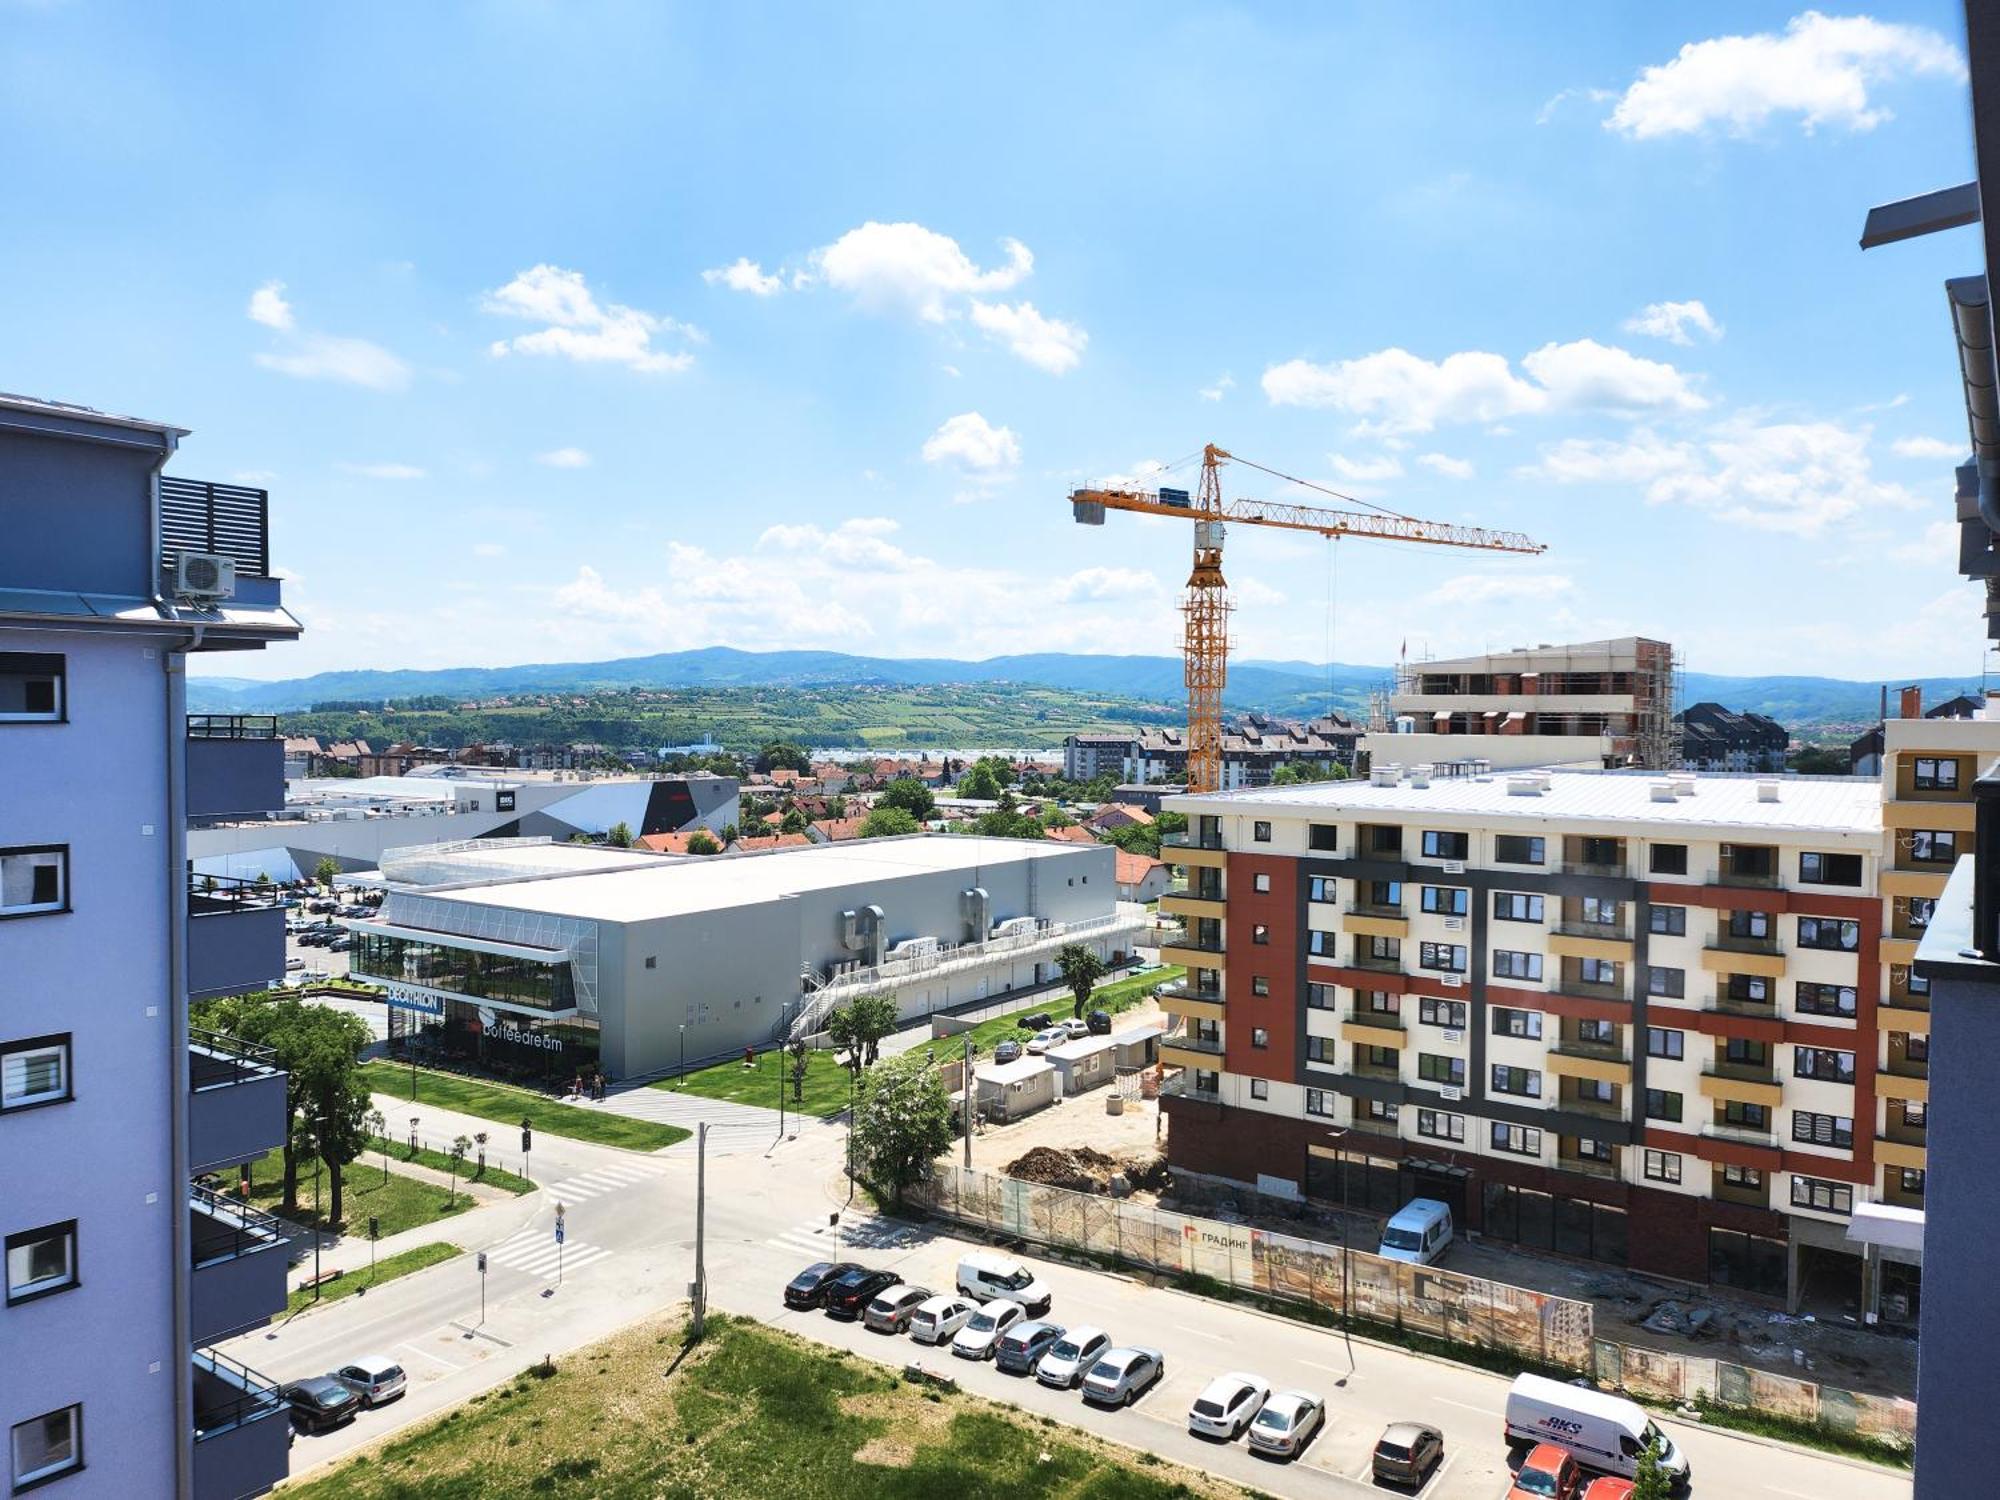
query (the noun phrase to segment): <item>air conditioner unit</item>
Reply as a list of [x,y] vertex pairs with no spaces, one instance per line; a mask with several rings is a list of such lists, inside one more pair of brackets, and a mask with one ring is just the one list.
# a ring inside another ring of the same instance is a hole
[[1449,988],[1458,988],[1463,986],[1464,980],[1462,976],[1450,974],[1440,976],[1442,985]]
[[174,593],[177,597],[195,599],[224,599],[233,597],[236,591],[235,560],[224,555],[186,551],[175,553]]
[[1443,1040],[1447,1043],[1457,1043],[1463,1041],[1463,1032],[1459,1029],[1447,1028],[1442,1033]]
[[1444,926],[1447,931],[1462,931],[1465,926],[1465,919],[1461,917],[1449,917],[1444,920]]
[[1443,871],[1448,874],[1465,874],[1466,866],[1465,861],[1448,860],[1443,863]]
[[1459,1102],[1463,1097],[1463,1089],[1455,1086],[1440,1086],[1439,1091],[1440,1098],[1447,1102]]

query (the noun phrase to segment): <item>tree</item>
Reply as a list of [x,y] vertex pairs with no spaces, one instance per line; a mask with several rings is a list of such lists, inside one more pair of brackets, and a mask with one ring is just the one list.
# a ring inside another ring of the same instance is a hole
[[807,750],[799,745],[783,742],[772,742],[763,746],[755,760],[755,769],[766,774],[778,769],[788,769],[803,773],[809,772],[811,765],[810,756]]
[[330,1180],[330,1223],[342,1223],[345,1168],[359,1156],[368,1143],[367,1118],[372,1109],[371,1095],[359,1069],[360,1053],[374,1040],[366,1023],[358,1016],[316,1005],[303,1006],[287,1034],[294,1044],[296,1060],[286,1061],[284,1045],[279,1047],[279,1064],[304,1075],[302,1122],[317,1155],[326,1166]]
[[851,1124],[851,1142],[857,1174],[879,1193],[887,1193],[899,1207],[909,1186],[927,1175],[938,1155],[950,1148],[954,1135],[950,1102],[938,1071],[911,1054],[868,1075]]
[[1635,1474],[1635,1482],[1629,1500],[1669,1500],[1673,1487],[1672,1480],[1660,1463],[1660,1446],[1657,1439],[1649,1443],[1640,1457]]
[[959,782],[956,789],[957,795],[963,798],[986,800],[998,800],[1003,789],[1000,782],[988,764],[983,760],[975,764],[970,773]]
[[847,817],[847,799],[843,796],[836,795],[825,798],[826,816],[831,819],[841,819]]
[[1057,952],[1056,963],[1066,985],[1071,989],[1074,999],[1074,1015],[1081,1019],[1097,982],[1106,972],[1105,963],[1093,949],[1083,944],[1066,944]]
[[457,1173],[461,1168],[472,1143],[469,1137],[461,1133],[453,1139],[449,1153],[449,1167],[448,1202],[455,1205],[455,1186]]
[[739,826],[735,823],[726,824],[722,831],[722,839],[725,844],[736,842],[740,836]]
[[1851,769],[1845,751],[1825,746],[1807,746],[1794,753],[1789,760],[1789,769],[1795,773],[1809,775],[1847,775]]
[[789,1042],[786,1050],[790,1057],[790,1074],[793,1087],[794,1103],[802,1103],[804,1083],[808,1072],[809,1045],[804,1038],[798,1038]]
[[687,853],[691,855],[714,855],[721,852],[721,847],[712,835],[702,830],[698,830],[689,837],[686,847]]
[[931,817],[935,810],[935,798],[929,787],[915,777],[904,776],[894,779],[876,800],[875,810],[898,809],[908,813],[914,822],[920,822]]
[[858,835],[863,838],[871,838],[912,834],[921,831],[917,818],[901,807],[887,806],[878,806],[865,818]]
[[879,1060],[879,1042],[895,1029],[899,1014],[895,999],[886,995],[862,995],[828,1015],[826,1030],[835,1047],[848,1052],[847,1066],[858,1072]]
[[622,820],[614,824],[607,832],[605,841],[610,847],[625,848],[632,847],[634,840],[629,824]]
[[330,856],[322,856],[315,865],[314,879],[322,888],[331,888],[339,876],[340,870],[339,862]]
[[802,834],[807,831],[808,823],[803,812],[794,805],[786,810],[779,826],[779,832],[786,834]]
[[385,1185],[389,1178],[389,1144],[386,1117],[380,1110],[371,1107],[364,1118],[364,1128],[379,1145],[383,1160],[383,1180]]
[[1042,821],[1046,829],[1058,829],[1074,826],[1074,820],[1059,807],[1052,806],[1044,813]]

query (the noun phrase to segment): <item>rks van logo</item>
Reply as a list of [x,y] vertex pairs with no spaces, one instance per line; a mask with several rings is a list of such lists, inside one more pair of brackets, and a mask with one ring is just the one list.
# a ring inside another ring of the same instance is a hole
[[1568,1436],[1576,1436],[1581,1434],[1583,1428],[1580,1422],[1553,1416],[1544,1416],[1537,1425],[1541,1428]]

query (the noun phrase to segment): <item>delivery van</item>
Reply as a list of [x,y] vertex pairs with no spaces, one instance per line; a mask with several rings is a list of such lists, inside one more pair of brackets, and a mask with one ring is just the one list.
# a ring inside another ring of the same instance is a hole
[[1454,1231],[1450,1207],[1439,1200],[1420,1198],[1410,1201],[1389,1220],[1383,1229],[1377,1253],[1384,1258],[1415,1264],[1431,1264],[1441,1256],[1452,1240]]
[[1634,1401],[1613,1395],[1525,1373],[1515,1380],[1506,1402],[1505,1431],[1510,1445],[1553,1444],[1569,1452],[1582,1467],[1631,1479],[1636,1475],[1638,1462],[1649,1443],[1659,1443],[1660,1462],[1678,1490],[1686,1487],[1692,1475],[1687,1457]]

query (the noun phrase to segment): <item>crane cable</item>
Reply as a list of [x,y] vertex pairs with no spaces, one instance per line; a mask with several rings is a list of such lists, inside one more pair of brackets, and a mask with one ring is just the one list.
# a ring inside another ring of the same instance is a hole
[[1330,721],[1334,713],[1334,697],[1335,659],[1334,652],[1338,566],[1338,536],[1326,537],[1328,547],[1328,560],[1323,647],[1326,663],[1326,688],[1327,716]]
[[1365,506],[1382,514],[1397,519],[1415,522],[1418,518],[1337,490],[1325,485],[1293,476],[1230,453],[1228,461],[1242,464],[1289,483],[1299,485],[1353,505]]

